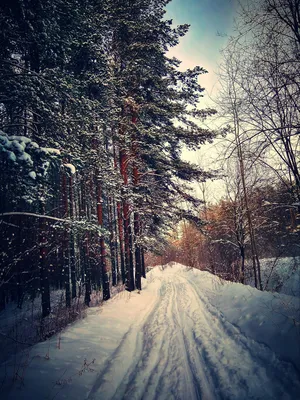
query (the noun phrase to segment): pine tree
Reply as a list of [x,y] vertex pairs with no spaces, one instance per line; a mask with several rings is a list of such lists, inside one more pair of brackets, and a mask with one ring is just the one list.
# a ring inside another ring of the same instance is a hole
[[[198,76],[205,71],[199,67],[183,72],[178,71],[179,60],[166,58],[166,49],[177,44],[180,37],[187,32],[188,26],[184,25],[173,30],[170,21],[164,21],[164,7],[167,2],[150,1],[140,1],[133,4],[119,2],[111,14],[110,24],[112,28],[111,37],[111,49],[113,61],[111,70],[112,78],[116,86],[116,92],[122,94],[122,98],[116,97],[116,104],[119,108],[119,134],[117,139],[120,152],[120,170],[123,180],[123,214],[124,222],[127,289],[132,291],[133,285],[131,278],[130,224],[134,225],[135,239],[136,283],[140,288],[140,254],[139,243],[140,219],[139,210],[143,210],[142,215],[145,220],[150,207],[151,225],[168,225],[167,220],[176,220],[183,216],[196,219],[195,215],[188,213],[177,204],[183,200],[196,204],[195,198],[185,193],[187,188],[182,182],[209,177],[196,167],[179,159],[182,145],[195,149],[206,140],[213,138],[213,133],[198,127],[196,118],[208,116],[212,111],[198,111],[197,106],[202,90],[197,82]],[[147,190],[146,185],[151,185],[151,191]],[[149,232],[144,231],[145,236]]]
[[[43,293],[42,305],[44,318],[50,311],[50,293],[52,288],[64,286],[66,303],[69,308],[76,295],[81,296],[81,286],[85,287],[85,303],[89,306],[92,289],[102,287],[104,301],[110,297],[110,271],[113,285],[118,283],[120,265],[122,280],[127,290],[141,289],[141,277],[145,275],[144,252],[164,237],[170,226],[183,218],[199,222],[192,208],[198,204],[189,191],[189,183],[195,179],[206,179],[210,176],[195,166],[180,159],[183,146],[193,149],[214,137],[213,133],[199,127],[197,122],[213,112],[197,110],[202,91],[198,83],[198,76],[206,71],[199,67],[183,72],[178,71],[179,61],[166,56],[167,50],[178,43],[188,29],[187,24],[174,28],[171,21],[165,20],[165,7],[168,1],[140,0],[133,2],[106,0],[99,2],[63,1],[15,0],[11,3],[5,0],[1,5],[0,21],[5,28],[0,34],[1,43],[0,80],[1,105],[0,128],[8,133],[0,136],[1,174],[5,182],[1,187],[1,212],[27,212],[38,221],[40,239],[38,243],[42,258],[35,249],[35,265],[39,265],[39,280]],[[27,160],[19,161],[17,147],[26,147]],[[10,178],[13,172],[19,185],[15,193]],[[18,263],[13,271],[22,269],[24,264]],[[190,204],[189,211],[183,206],[183,202]],[[35,159],[32,166],[29,156]]]

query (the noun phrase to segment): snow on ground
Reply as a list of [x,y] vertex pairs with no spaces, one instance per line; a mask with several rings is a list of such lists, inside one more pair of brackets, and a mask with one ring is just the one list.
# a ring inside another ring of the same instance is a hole
[[[63,333],[33,347],[2,365],[0,375],[1,399],[39,399],[103,400],[110,399],[204,399],[209,400],[220,399],[299,399],[300,388],[299,331],[299,299],[284,295],[262,292],[248,286],[224,282],[209,273],[190,269],[175,263],[164,268],[158,267],[148,273],[142,292],[121,292],[102,307],[91,309],[87,318],[68,327]],[[12,373],[16,378],[14,385],[11,378]]]
[[262,276],[263,285],[265,286],[268,291],[274,291],[292,296],[296,296],[300,297],[300,257],[283,257],[281,258],[275,258],[263,259],[261,260]]
[[[65,327],[67,323],[84,317],[86,312],[86,308],[83,295],[72,300],[71,308],[66,308],[65,291],[60,289],[50,291],[52,313],[44,319],[42,317],[41,297],[38,293],[33,299],[28,296],[24,297],[21,309],[16,302],[11,302],[6,305],[5,309],[0,312],[0,365],[13,353],[23,350],[47,337],[50,337],[53,333],[61,331],[63,327]],[[98,291],[93,290],[91,294],[90,306],[94,307],[102,304],[102,293]],[[119,285],[111,289],[111,298],[119,292],[124,289],[123,285]],[[77,293],[81,291],[80,282],[78,282]]]
[[[260,260],[261,268],[261,275],[263,288],[268,291],[275,292],[292,296],[300,297],[300,256],[296,257],[289,257],[267,258]],[[254,282],[254,278],[252,275],[252,269],[249,263],[245,280],[247,284],[253,287],[255,286]]]

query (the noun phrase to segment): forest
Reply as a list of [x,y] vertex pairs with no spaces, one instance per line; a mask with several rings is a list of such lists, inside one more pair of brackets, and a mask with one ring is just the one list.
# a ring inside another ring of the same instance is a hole
[[[179,60],[168,58],[165,53],[170,46],[175,46],[188,29],[187,25],[173,27],[172,22],[164,19],[166,1],[63,1],[26,1],[3,2],[1,6],[1,90],[1,272],[0,301],[2,310],[10,301],[16,301],[21,308],[24,297],[41,295],[42,314],[45,318],[51,311],[51,290],[64,289],[66,307],[71,307],[74,298],[83,295],[88,306],[92,290],[102,290],[103,301],[110,298],[110,285],[124,284],[127,290],[141,289],[141,276],[145,276],[144,252],[150,250],[172,225],[182,218],[199,222],[195,206],[198,201],[188,191],[186,183],[196,179],[204,180],[210,175],[195,165],[181,160],[180,153],[183,145],[193,149],[216,135],[196,122],[215,112],[211,110],[198,110],[197,106],[202,90],[197,81],[199,75],[206,71],[199,67],[183,72],[178,71]],[[187,210],[181,204],[183,199],[193,206],[195,211]]]
[[[82,307],[108,300],[115,292],[141,290],[147,267],[172,261],[212,273],[230,281],[248,283],[263,291],[268,285],[262,278],[261,258],[300,257],[300,78],[299,71],[300,49],[300,0],[260,0],[240,9],[236,28],[223,51],[219,77],[220,90],[211,107],[202,107],[203,90],[198,78],[207,71],[199,65],[182,71],[180,59],[168,56],[168,50],[176,46],[189,30],[188,24],[176,26],[166,16],[167,0],[2,0],[0,7],[0,236],[0,312],[15,303],[20,310],[27,301],[39,303],[38,335],[41,340],[56,332],[59,324],[65,325],[77,318]],[[191,162],[182,157],[183,148],[194,153],[208,144],[215,144],[217,151],[213,168],[203,162]],[[223,181],[225,189],[223,197],[214,201],[211,193],[207,194],[211,180]],[[58,323],[57,318],[62,309],[63,322]]]

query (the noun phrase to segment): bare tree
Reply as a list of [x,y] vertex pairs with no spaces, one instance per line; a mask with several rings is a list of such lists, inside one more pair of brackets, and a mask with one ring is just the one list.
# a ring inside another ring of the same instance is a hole
[[290,183],[290,187],[294,194],[295,201],[300,202],[300,171],[299,167],[300,135],[300,78],[299,74],[300,56],[300,36],[299,32],[300,12],[299,0],[262,0],[251,4],[249,8],[243,7],[241,11],[237,33],[230,41],[228,47],[236,60],[238,57],[239,70],[235,77],[235,83],[243,93],[244,103],[244,119],[247,124],[247,136],[242,140],[251,140],[253,153],[259,162],[263,155],[273,159],[266,163],[276,169],[282,180]]

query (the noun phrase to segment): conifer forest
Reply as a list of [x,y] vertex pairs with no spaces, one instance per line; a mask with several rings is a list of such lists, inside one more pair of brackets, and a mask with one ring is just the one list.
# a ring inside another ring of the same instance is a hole
[[183,218],[197,221],[197,214],[183,208],[183,201],[195,205],[197,201],[186,190],[185,183],[195,179],[205,179],[208,175],[195,165],[181,160],[180,155],[182,144],[192,149],[213,138],[213,132],[199,127],[197,121],[211,114],[211,110],[198,111],[197,106],[202,90],[197,82],[198,76],[206,71],[199,67],[182,72],[178,70],[179,60],[165,56],[169,46],[175,46],[188,29],[187,25],[172,27],[171,22],[164,19],[166,1],[72,1],[15,1],[1,2],[1,113],[0,117],[1,185],[0,193],[1,211],[1,269],[0,308],[4,309],[6,302],[15,301],[21,306],[24,297],[41,295],[42,313],[46,317],[51,311],[51,290],[64,289],[66,306],[70,307],[73,299],[83,294],[88,306],[92,289],[102,291],[104,300],[110,299],[110,285],[124,284],[127,290],[141,289],[141,276],[145,276],[144,254],[166,231],[170,225]]

